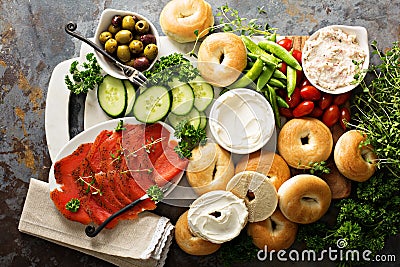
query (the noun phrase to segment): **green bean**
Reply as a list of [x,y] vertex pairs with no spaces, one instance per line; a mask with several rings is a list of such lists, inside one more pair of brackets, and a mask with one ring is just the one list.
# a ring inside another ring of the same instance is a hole
[[258,91],[262,91],[264,87],[273,75],[275,69],[275,65],[267,64],[265,64],[265,65],[262,72],[259,77],[258,76],[256,90]]
[[273,110],[275,117],[275,122],[278,128],[280,128],[281,125],[280,120],[280,116],[278,107],[277,102],[277,96],[274,88],[270,86],[267,83],[267,86],[269,94],[269,101]]
[[284,48],[278,44],[274,42],[266,40],[258,43],[258,46],[263,49],[271,53],[282,60],[288,64],[286,65],[293,67],[293,68],[298,70],[302,70],[301,66],[296,59],[292,56],[290,52],[289,52]]
[[288,65],[287,68],[287,93],[289,98],[293,93],[295,89],[297,76],[296,69],[295,69]]
[[279,80],[274,78],[270,78],[270,80],[268,82],[269,85],[275,87],[282,88],[286,88],[286,86],[283,82]]
[[274,42],[276,42],[277,35],[275,31],[274,33],[267,37],[267,40]]
[[278,95],[276,95],[277,103],[278,107],[289,108],[289,106],[285,100],[281,97]]
[[242,35],[241,38],[247,49],[253,54],[258,56],[262,56],[264,59],[264,61],[267,61],[274,64],[278,64],[281,60],[268,53],[259,47],[256,43],[252,41],[249,37]]
[[239,88],[243,88],[249,85],[257,79],[260,75],[263,69],[263,67],[264,65],[262,60],[258,58],[254,64],[247,73],[240,78],[235,82],[229,86],[227,87],[230,89]]

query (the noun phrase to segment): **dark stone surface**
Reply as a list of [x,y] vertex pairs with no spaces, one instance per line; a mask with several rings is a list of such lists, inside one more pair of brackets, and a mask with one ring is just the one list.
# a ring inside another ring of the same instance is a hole
[[[46,144],[44,117],[47,89],[52,70],[58,63],[79,55],[80,43],[64,33],[64,25],[71,20],[77,22],[79,32],[88,37],[93,36],[101,12],[106,8],[127,9],[143,14],[153,21],[161,33],[158,18],[160,11],[167,1],[97,0],[70,1],[40,0],[30,1],[0,0],[0,143],[0,266],[111,266],[109,264],[97,259],[28,235],[19,233],[17,227],[28,186],[30,177],[46,181],[51,163]],[[394,41],[399,40],[400,26],[400,2],[387,0],[381,1],[364,0],[350,1],[339,0],[305,1],[267,1],[257,4],[253,1],[236,1],[216,0],[211,2],[215,14],[216,8],[226,3],[239,10],[242,17],[252,18],[257,15],[257,7],[263,5],[268,17],[262,20],[279,29],[281,35],[309,35],[319,28],[332,24],[360,25],[367,28],[370,40],[377,40],[380,48],[389,48]],[[166,266],[215,266],[220,265],[213,256],[203,257],[194,257],[185,254],[173,243]],[[399,237],[389,239],[383,252],[387,254],[397,254],[397,263],[375,266],[400,266]],[[169,213],[169,207],[162,206],[157,210],[161,214]],[[279,264],[290,267],[296,263]],[[268,265],[264,262],[257,265]],[[176,221],[176,216],[171,220]]]

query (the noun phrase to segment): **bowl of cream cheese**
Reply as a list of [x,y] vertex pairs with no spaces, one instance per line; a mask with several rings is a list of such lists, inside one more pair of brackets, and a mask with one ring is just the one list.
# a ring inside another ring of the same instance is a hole
[[310,36],[310,37],[305,43],[302,52],[302,65],[304,73],[310,83],[320,90],[332,94],[339,94],[347,92],[355,88],[361,81],[364,77],[369,65],[369,48],[367,31],[364,27],[356,26],[332,25],[320,29]]
[[268,143],[274,132],[275,126],[274,114],[271,106],[264,96],[257,92],[249,89],[239,88],[226,92],[216,99],[210,111],[209,122],[210,130],[216,142],[225,149],[233,153],[240,154],[248,154],[260,149]]

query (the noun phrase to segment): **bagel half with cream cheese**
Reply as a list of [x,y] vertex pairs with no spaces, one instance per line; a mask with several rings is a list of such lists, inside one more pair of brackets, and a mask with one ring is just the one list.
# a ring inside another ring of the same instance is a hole
[[175,227],[175,238],[176,242],[181,249],[187,253],[193,255],[200,256],[207,255],[211,254],[215,252],[219,249],[221,245],[219,244],[212,243],[204,239],[193,234],[190,230],[188,224],[188,220],[187,216],[189,211],[187,211],[181,215],[178,220]]

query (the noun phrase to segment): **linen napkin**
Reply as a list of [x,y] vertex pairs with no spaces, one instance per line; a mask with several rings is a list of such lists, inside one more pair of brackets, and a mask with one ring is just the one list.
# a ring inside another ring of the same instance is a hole
[[116,227],[112,229],[104,229],[94,238],[87,237],[84,231],[86,226],[82,224],[68,220],[57,210],[49,196],[49,187],[48,183],[32,178],[30,184],[18,227],[19,231],[28,234],[74,249],[99,258],[119,266],[163,266],[172,240],[172,235],[174,227],[171,223],[168,218],[159,216],[147,211],[140,213],[138,219],[120,221]]

